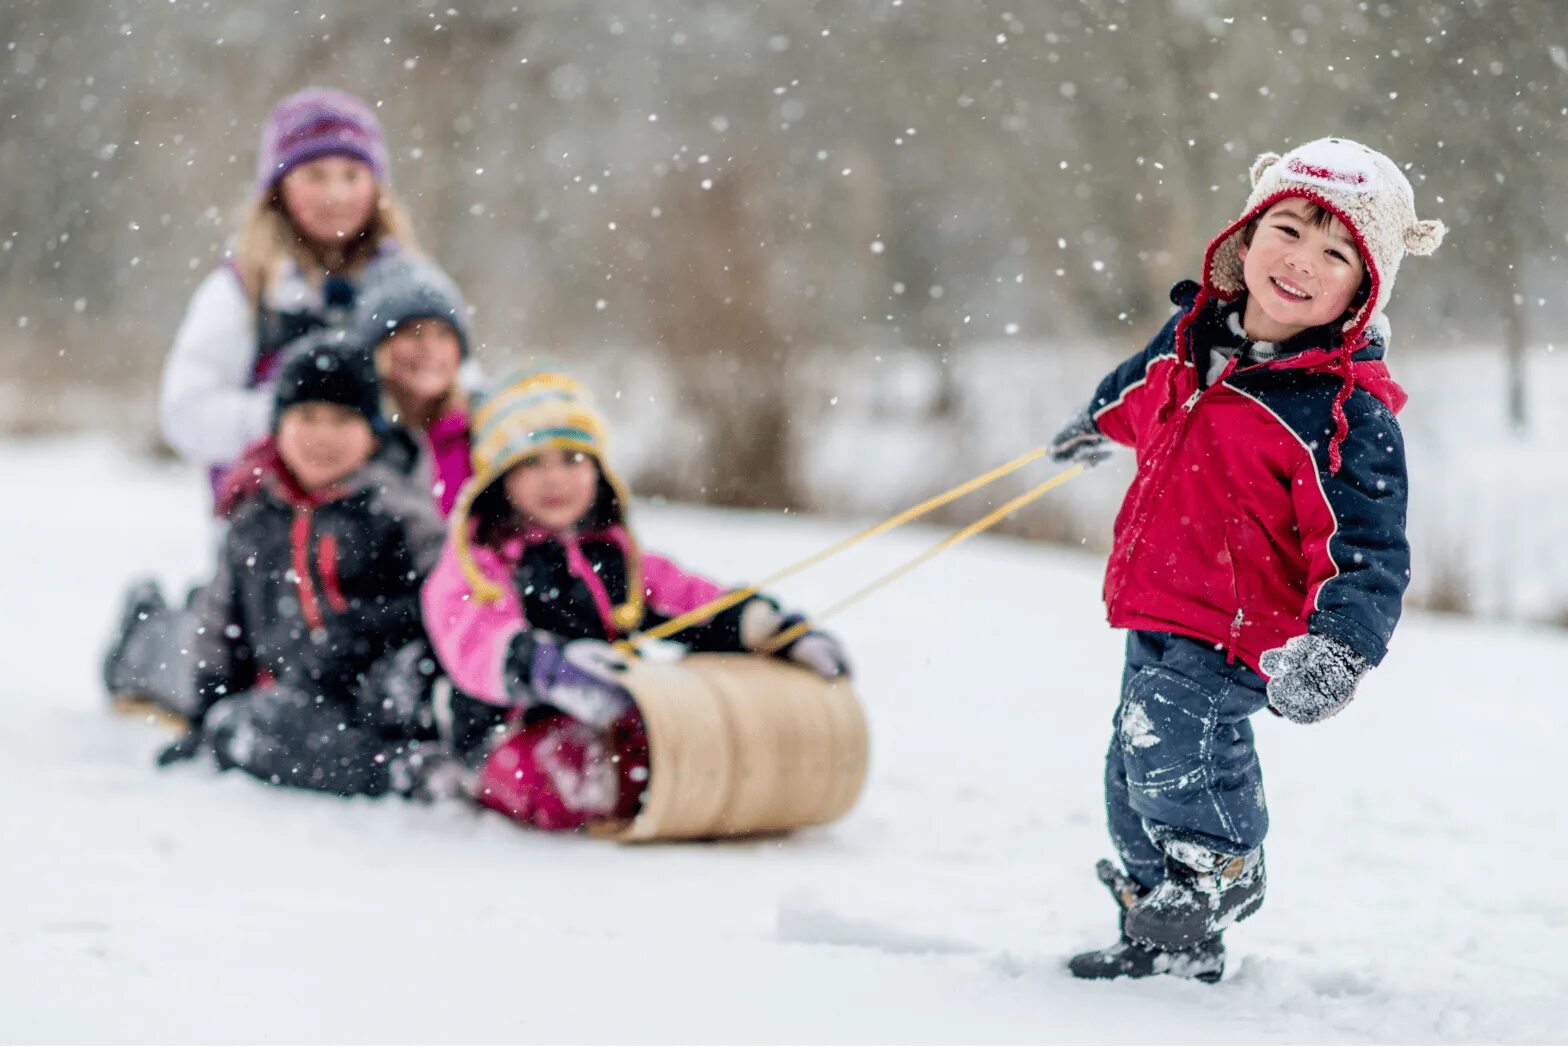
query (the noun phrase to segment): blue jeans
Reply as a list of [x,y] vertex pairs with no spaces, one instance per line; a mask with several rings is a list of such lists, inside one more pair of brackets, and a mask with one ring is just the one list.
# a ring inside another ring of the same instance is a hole
[[1243,854],[1262,844],[1269,820],[1249,716],[1266,706],[1265,683],[1257,673],[1239,661],[1227,665],[1226,653],[1200,641],[1167,633],[1133,631],[1128,633],[1126,663],[1105,770],[1106,804],[1110,833],[1129,874],[1149,888],[1165,879],[1163,841],[1181,839],[1227,854]]

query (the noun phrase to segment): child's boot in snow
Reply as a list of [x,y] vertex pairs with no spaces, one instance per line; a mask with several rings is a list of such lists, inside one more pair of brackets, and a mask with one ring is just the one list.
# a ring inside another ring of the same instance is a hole
[[1109,861],[1101,859],[1096,866],[1097,875],[1111,892],[1118,905],[1121,934],[1119,942],[1104,949],[1090,951],[1073,956],[1068,965],[1073,976],[1082,979],[1141,978],[1164,974],[1212,983],[1219,981],[1224,969],[1225,950],[1219,934],[1190,948],[1166,949],[1135,941],[1127,936],[1125,925],[1128,909],[1150,894],[1146,888],[1120,871]]
[[1168,841],[1163,845],[1166,855],[1166,879],[1127,910],[1124,932],[1134,940],[1167,949],[1186,949],[1207,941],[1232,924],[1253,914],[1262,904],[1266,881],[1261,847],[1242,855],[1229,855],[1182,841]]
[[462,798],[471,798],[475,791],[477,775],[459,760],[441,749],[426,745],[394,757],[388,763],[388,779],[392,791],[410,800],[426,803]]
[[140,625],[166,608],[166,603],[156,579],[146,578],[133,583],[126,592],[116,630],[102,665],[102,674],[105,688],[111,699],[139,697],[138,683],[126,662]]

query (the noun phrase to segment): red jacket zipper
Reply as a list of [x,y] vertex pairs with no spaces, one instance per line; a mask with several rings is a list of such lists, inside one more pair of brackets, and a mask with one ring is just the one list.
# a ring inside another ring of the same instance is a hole
[[328,532],[320,538],[317,549],[317,562],[323,589],[328,602],[336,612],[342,613],[348,610],[348,604],[341,590],[338,573],[338,548],[335,534]]
[[308,508],[297,508],[291,528],[291,558],[294,580],[304,620],[312,631],[324,629],[325,623],[309,572],[309,545],[312,510]]

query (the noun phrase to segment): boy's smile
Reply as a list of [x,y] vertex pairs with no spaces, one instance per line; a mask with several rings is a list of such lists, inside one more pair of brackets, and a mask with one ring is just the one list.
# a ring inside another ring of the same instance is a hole
[[1366,270],[1351,233],[1336,216],[1328,215],[1326,223],[1305,198],[1287,198],[1276,203],[1261,217],[1249,244],[1240,247],[1248,296],[1243,322],[1247,335],[1255,340],[1281,341],[1310,328],[1332,323],[1348,313]]
[[325,402],[306,402],[289,407],[280,418],[276,434],[278,451],[285,465],[304,491],[315,491],[342,480],[366,464],[376,448],[376,438],[369,422],[362,414],[338,404]]

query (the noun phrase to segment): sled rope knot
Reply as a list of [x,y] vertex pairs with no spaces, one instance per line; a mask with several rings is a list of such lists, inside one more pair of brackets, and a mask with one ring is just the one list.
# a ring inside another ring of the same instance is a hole
[[[635,654],[639,642],[666,639],[738,604],[778,582],[803,571],[867,539],[881,535],[1014,472],[1048,453],[1042,446],[922,502],[781,569],[751,585],[739,588],[644,632],[620,641],[617,645],[624,653]],[[1085,464],[1076,464],[989,512],[898,567],[858,589],[810,620],[804,620],[770,638],[759,650],[764,653],[775,651],[796,640],[817,623],[852,606],[945,550],[995,525],[1007,516],[1085,471]]]

